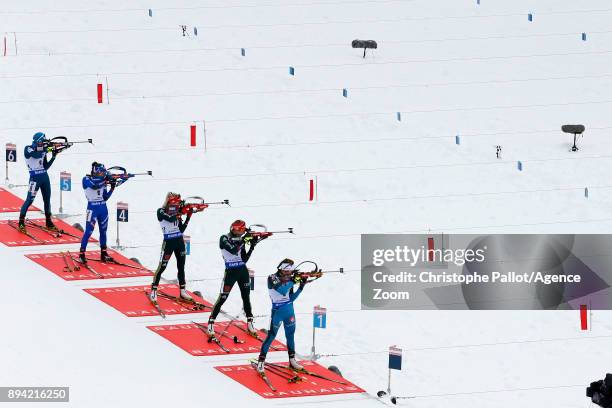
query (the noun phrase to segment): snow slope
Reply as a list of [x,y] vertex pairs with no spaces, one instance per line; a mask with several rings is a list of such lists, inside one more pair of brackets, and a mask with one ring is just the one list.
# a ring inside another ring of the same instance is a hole
[[[517,312],[360,312],[359,234],[375,232],[572,233],[608,233],[612,231],[610,170],[612,145],[608,140],[611,89],[609,10],[605,1],[563,2],[549,0],[500,2],[396,0],[228,1],[108,1],[93,2],[28,0],[0,8],[0,33],[8,32],[8,55],[0,58],[0,143],[26,144],[36,130],[77,139],[94,138],[95,146],[78,146],[61,155],[50,173],[54,187],[59,183],[59,170],[71,171],[76,182],[95,159],[133,171],[152,170],[156,177],[135,179],[118,190],[108,208],[120,200],[130,203],[131,221],[121,227],[121,242],[129,246],[125,253],[154,268],[162,238],[154,214],[167,191],[231,200],[233,207],[214,209],[194,217],[189,229],[193,242],[188,264],[189,287],[215,300],[223,267],[216,240],[237,217],[275,229],[295,227],[296,236],[278,236],[259,246],[249,266],[257,271],[259,288],[281,258],[315,259],[325,268],[345,267],[346,275],[331,275],[308,288],[297,303],[299,352],[310,351],[310,313],[316,303],[329,307],[329,328],[317,335],[323,364],[339,366],[344,375],[373,394],[386,386],[386,348],[393,343],[404,348],[405,370],[393,376],[394,393],[419,397],[399,402],[414,407],[571,407],[584,406],[584,386],[609,370],[612,323],[609,313],[595,312],[591,332],[580,333],[575,311]],[[128,319],[79,290],[86,287],[149,282],[145,279],[65,283],[21,256],[37,250],[1,248],[3,293],[0,385],[71,385],[72,405],[90,407],[238,402],[256,406],[312,404],[328,400],[332,406],[376,406],[371,398],[356,395],[271,401],[261,399],[213,370],[214,365],[245,362],[245,356],[193,358],[144,327],[159,318]],[[588,127],[579,154],[568,153],[570,137],[558,131],[562,123],[582,122]],[[85,199],[77,187],[63,201],[69,222],[83,222]],[[269,300],[261,288],[252,296],[259,326],[266,326]],[[365,59],[349,45],[354,38],[378,40],[379,48]],[[9,167],[11,184],[24,184],[28,178],[21,161]],[[108,79],[110,104],[96,104],[95,85]],[[318,202],[308,203],[308,180],[317,177]],[[198,124],[199,147],[189,148],[189,124]],[[235,314],[240,310],[239,295],[233,293],[225,307]],[[503,145],[503,160],[495,159],[495,145]],[[202,145],[202,121],[206,121],[206,152]],[[190,37],[181,37],[181,24],[188,25]],[[168,321],[185,322],[192,317],[172,316]],[[163,277],[173,280],[174,262]],[[54,191],[54,210],[59,207],[59,193]],[[524,171],[517,171],[516,161],[523,161]],[[114,243],[115,223],[109,233]]]

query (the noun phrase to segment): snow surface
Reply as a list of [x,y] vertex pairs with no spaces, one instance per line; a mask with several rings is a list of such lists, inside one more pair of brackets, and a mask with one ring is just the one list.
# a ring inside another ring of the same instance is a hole
[[[58,248],[0,248],[3,286],[0,385],[71,386],[71,406],[88,407],[243,405],[274,406],[326,404],[334,407],[379,406],[372,395],[386,387],[387,346],[396,344],[404,349],[404,371],[393,373],[393,392],[401,396],[418,396],[398,403],[412,407],[585,407],[584,387],[610,370],[612,326],[611,313],[594,312],[591,332],[580,332],[577,311],[483,312],[438,311],[400,312],[360,311],[359,245],[361,233],[411,232],[530,233],[608,233],[612,232],[610,168],[612,156],[609,116],[612,91],[610,9],[607,1],[511,1],[425,0],[198,1],[24,1],[1,5],[0,36],[7,32],[8,56],[0,58],[0,143],[16,142],[21,149],[38,130],[75,139],[94,138],[95,146],[78,146],[61,155],[51,171],[54,211],[59,207],[59,170],[73,172],[74,190],[63,197],[67,221],[83,223],[85,200],[77,183],[95,159],[133,171],[152,170],[155,177],[134,179],[118,190],[108,206],[113,210],[118,200],[130,203],[130,223],[121,227],[121,242],[130,247],[123,253],[155,268],[161,237],[154,213],[167,191],[231,200],[232,208],[216,208],[195,216],[188,231],[194,241],[187,266],[189,287],[214,301],[224,267],[217,248],[218,237],[236,217],[278,229],[295,227],[296,236],[277,236],[259,246],[250,263],[259,276],[253,300],[258,326],[266,326],[269,302],[262,280],[282,258],[316,259],[323,268],[345,267],[346,275],[331,275],[309,286],[297,303],[299,353],[310,351],[312,307],[319,304],[329,308],[329,329],[317,332],[318,353],[335,355],[321,359],[371,394],[266,401],[214,370],[212,366],[246,362],[247,355],[194,358],[144,327],[161,318],[127,318],[80,290],[87,287],[149,283],[144,278],[66,283],[22,256]],[[571,136],[560,133],[560,125],[577,122],[588,126],[579,153],[569,153]],[[354,38],[378,40],[379,48],[365,59],[349,46]],[[12,185],[28,182],[22,156],[9,170]],[[110,104],[96,104],[95,87],[108,79]],[[308,203],[308,180],[317,177],[318,202]],[[199,147],[189,148],[189,124],[198,124]],[[239,314],[240,297],[233,292],[225,309]],[[194,316],[169,316],[167,322],[186,322]],[[206,121],[207,151],[202,146],[202,121]],[[503,145],[503,160],[495,159],[495,145]],[[173,261],[163,277],[175,279]],[[181,24],[188,25],[190,37],[181,37]],[[115,222],[110,227],[111,243],[115,240]],[[24,197],[24,187],[12,190]]]

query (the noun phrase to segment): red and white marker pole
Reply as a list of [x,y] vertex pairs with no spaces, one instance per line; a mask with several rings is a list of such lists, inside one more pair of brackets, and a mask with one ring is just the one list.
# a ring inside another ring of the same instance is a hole
[[98,104],[102,104],[103,102],[103,85],[102,83],[98,83],[97,86],[97,100]]
[[588,309],[587,305],[580,305],[580,310],[581,330],[585,331],[589,329]]
[[190,146],[192,147],[196,147],[197,144],[196,135],[197,128],[195,124],[192,124],[190,127]]
[[318,197],[318,195],[317,186],[318,182],[316,175],[314,178],[309,180],[309,201],[314,201],[319,198]]

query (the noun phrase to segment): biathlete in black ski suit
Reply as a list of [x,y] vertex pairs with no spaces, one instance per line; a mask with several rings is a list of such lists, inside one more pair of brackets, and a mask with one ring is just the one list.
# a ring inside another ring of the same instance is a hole
[[[220,294],[211,313],[208,324],[208,331],[211,336],[214,335],[214,322],[222,307],[229,295],[235,283],[238,283],[243,303],[243,307],[247,320],[247,330],[251,333],[255,335],[256,331],[253,325],[253,316],[250,299],[250,280],[249,271],[246,264],[253,252],[255,247],[259,241],[265,237],[260,238],[249,234],[246,227],[246,223],[241,220],[237,220],[231,225],[229,233],[221,236],[219,244],[225,264],[225,272],[221,289]],[[248,243],[249,249],[245,249]]]
[[159,265],[155,273],[151,289],[150,297],[151,301],[157,301],[157,289],[162,275],[173,253],[175,254],[176,258],[178,273],[177,275],[180,288],[180,297],[189,300],[193,300],[185,288],[186,284],[185,275],[186,248],[184,241],[183,234],[187,227],[193,213],[188,211],[184,222],[181,217],[180,210],[181,197],[180,194],[169,192],[163,206],[157,210],[157,218],[163,231],[164,239],[162,246]]

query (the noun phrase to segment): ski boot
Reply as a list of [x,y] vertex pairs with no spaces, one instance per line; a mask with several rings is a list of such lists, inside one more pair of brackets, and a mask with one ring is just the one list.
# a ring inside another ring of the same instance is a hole
[[257,331],[254,327],[253,322],[253,317],[248,317],[247,320],[247,330],[253,337],[257,337],[258,335]]
[[157,302],[157,289],[155,288],[151,288],[151,293],[150,291],[149,297],[150,301],[154,303]]
[[87,260],[86,256],[85,249],[81,248],[79,254],[79,261],[83,264],[87,264]]
[[52,220],[50,216],[47,216],[46,219],[46,228],[50,231],[55,232],[59,232],[59,230],[55,225]]
[[18,224],[18,228],[19,232],[26,233],[25,218],[21,217],[20,216]]
[[101,262],[106,263],[114,263],[115,261],[109,254],[108,256],[107,249],[105,248],[101,248],[101,259],[100,257]]
[[290,355],[289,358],[289,364],[290,368],[296,371],[303,371],[304,369],[304,367],[300,364],[299,364],[295,358],[295,355]]
[[207,329],[207,333],[209,336],[210,337],[215,337],[214,325],[214,321],[213,319],[209,319]]
[[262,359],[260,358],[257,363],[256,369],[259,374],[265,374],[265,359]]
[[190,295],[185,288],[181,288],[180,291],[180,298],[185,300],[188,301],[193,301],[193,299]]

